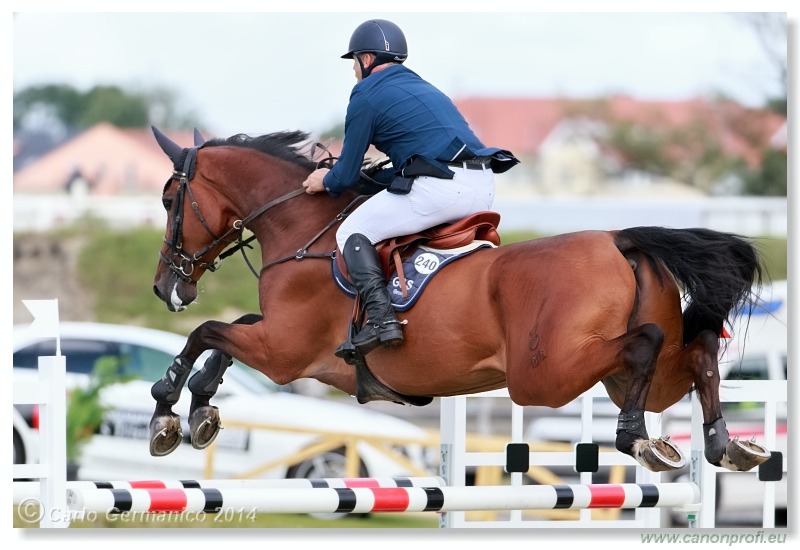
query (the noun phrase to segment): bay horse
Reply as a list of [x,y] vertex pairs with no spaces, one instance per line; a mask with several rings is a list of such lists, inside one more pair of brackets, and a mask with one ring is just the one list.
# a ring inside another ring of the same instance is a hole
[[[168,222],[152,288],[171,312],[183,311],[197,296],[197,282],[207,270],[212,272],[230,244],[241,248],[245,228],[261,246],[261,268],[258,272],[260,314],[250,313],[231,323],[215,320],[206,321],[189,334],[186,345],[151,391],[157,404],[150,424],[150,453],[158,457],[172,452],[182,440],[180,418],[171,410],[187,381],[192,394],[189,423],[192,446],[202,450],[213,441],[220,428],[219,410],[209,403],[232,356],[280,384],[311,377],[357,397],[359,402],[382,400],[422,406],[439,397],[461,395],[507,387],[512,401],[520,405],[562,407],[601,381],[620,411],[615,447],[654,472],[684,467],[686,460],[669,438],[650,439],[644,421],[644,411],[662,412],[695,388],[702,403],[706,460],[731,470],[749,470],[768,459],[771,453],[755,443],[729,439],[720,405],[718,355],[724,324],[756,299],[764,268],[753,244],[741,236],[699,228],[636,227],[612,231],[583,231],[479,250],[443,268],[427,285],[424,295],[400,317],[406,321],[404,344],[396,349],[377,348],[356,368],[332,353],[353,328],[354,301],[334,283],[335,229],[361,196],[357,189],[337,197],[304,194],[301,184],[317,164],[308,152],[309,135],[298,130],[253,137],[242,134],[206,142],[196,131],[194,147],[181,147],[153,127],[158,142],[175,167],[162,192]],[[214,350],[200,371],[189,379],[192,365],[205,350]]]

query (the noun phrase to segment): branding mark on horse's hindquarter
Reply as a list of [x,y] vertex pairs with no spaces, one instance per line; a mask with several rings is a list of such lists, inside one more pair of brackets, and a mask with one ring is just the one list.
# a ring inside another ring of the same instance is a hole
[[544,360],[547,356],[546,352],[543,350],[539,350],[539,352],[537,353],[532,354],[531,358],[531,362],[534,367],[538,366],[539,362]]
[[539,362],[547,357],[547,352],[543,349],[539,349],[538,352],[536,351],[539,346],[539,338],[537,333],[533,332],[530,334],[529,345],[529,349],[533,352],[530,359],[532,366],[534,367],[538,366]]

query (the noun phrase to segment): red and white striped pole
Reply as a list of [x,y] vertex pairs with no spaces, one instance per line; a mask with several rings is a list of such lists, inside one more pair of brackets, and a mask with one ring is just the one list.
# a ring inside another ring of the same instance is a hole
[[218,512],[226,510],[269,513],[358,513],[381,512],[434,512],[490,510],[617,508],[675,507],[698,503],[700,498],[699,487],[689,483],[629,484],[555,485],[449,487],[350,487],[308,488],[146,488],[112,489],[102,488],[68,489],[68,506],[74,511],[113,513],[138,512]]

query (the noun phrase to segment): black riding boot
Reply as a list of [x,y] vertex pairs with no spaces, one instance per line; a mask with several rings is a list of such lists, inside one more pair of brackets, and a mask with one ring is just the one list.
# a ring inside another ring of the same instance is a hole
[[363,356],[382,344],[386,347],[393,347],[401,344],[403,340],[402,327],[395,315],[388,292],[377,252],[369,240],[363,234],[353,234],[348,239],[342,252],[350,277],[366,307],[368,319],[364,327],[352,340],[352,344]]

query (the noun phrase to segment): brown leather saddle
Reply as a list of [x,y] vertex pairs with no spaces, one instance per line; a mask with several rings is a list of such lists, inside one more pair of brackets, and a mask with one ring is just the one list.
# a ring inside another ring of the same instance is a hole
[[[442,224],[418,233],[396,237],[382,241],[376,245],[386,279],[395,271],[402,277],[401,263],[417,248],[422,245],[432,248],[446,250],[465,246],[477,240],[488,241],[496,246],[500,246],[500,237],[497,230],[500,220],[500,214],[492,211],[486,211],[473,214],[451,224]],[[337,266],[343,275],[349,278],[346,266],[340,252],[336,254]]]

